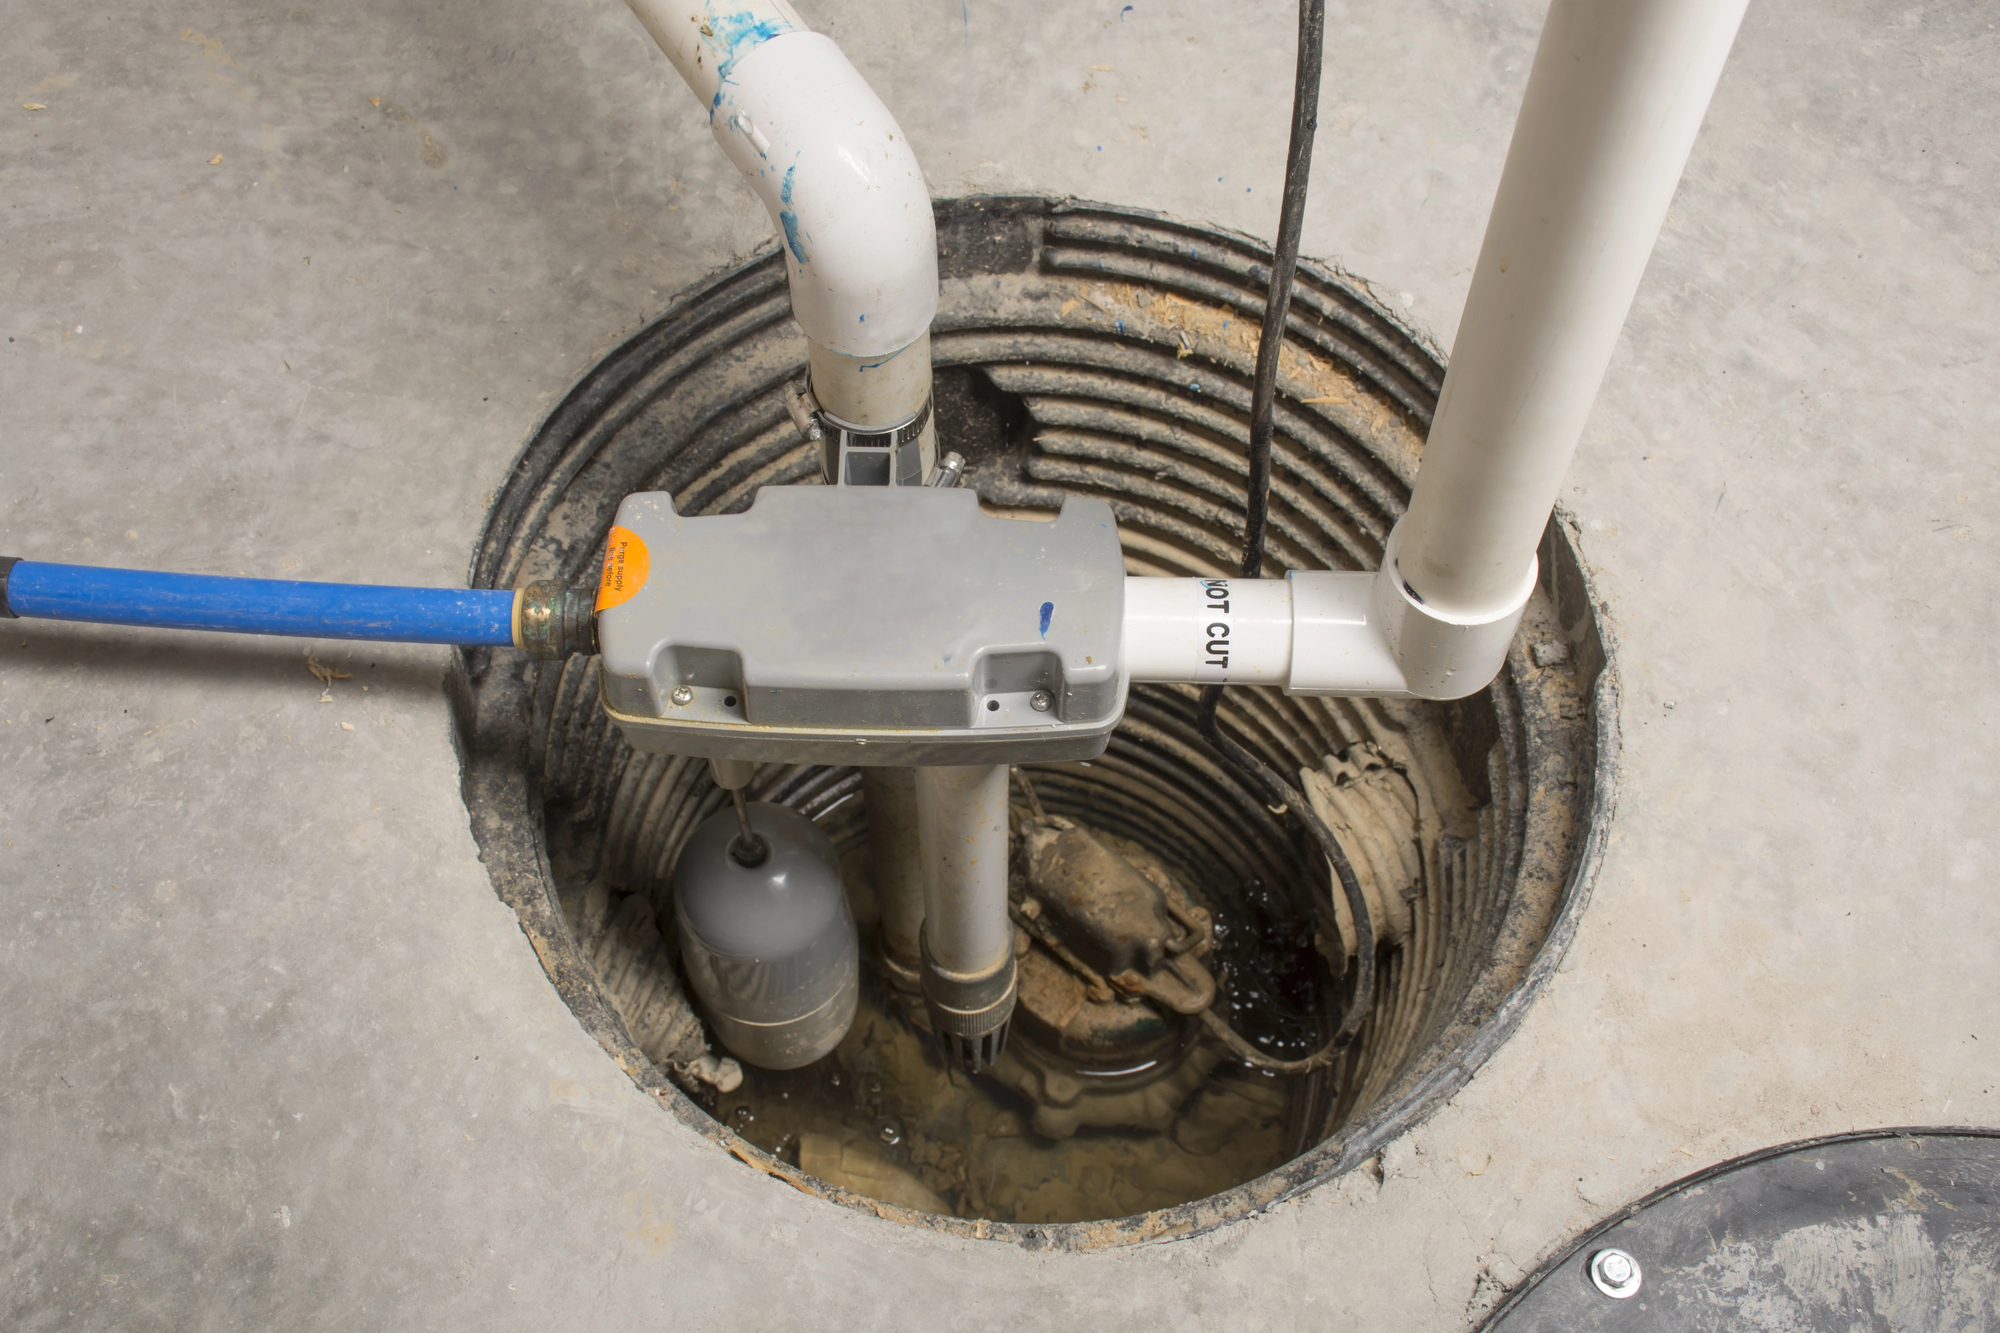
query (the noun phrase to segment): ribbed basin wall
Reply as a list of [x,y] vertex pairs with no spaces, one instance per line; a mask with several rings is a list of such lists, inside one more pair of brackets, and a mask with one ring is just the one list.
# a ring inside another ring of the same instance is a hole
[[[932,351],[940,372],[971,371],[1020,417],[973,450],[967,481],[990,507],[1030,517],[1075,494],[1104,498],[1117,514],[1129,573],[1202,577],[1232,574],[1241,557],[1250,383],[1268,257],[1251,241],[1146,215],[1032,199],[984,199],[940,205],[944,284]],[[1290,698],[1273,689],[1231,689],[1223,722],[1282,771],[1295,775],[1364,740],[1382,747],[1435,809],[1474,811],[1426,825],[1426,878],[1408,938],[1383,953],[1372,1018],[1361,1044],[1327,1082],[1302,1148],[1414,1083],[1512,992],[1545,936],[1573,864],[1592,771],[1586,673],[1542,671],[1521,647],[1489,693],[1455,706]],[[719,276],[612,354],[551,417],[503,487],[478,565],[479,582],[501,587],[538,577],[590,581],[617,502],[634,490],[671,491],[680,513],[735,513],[765,484],[818,484],[817,457],[788,420],[780,389],[806,369],[775,254]],[[1309,263],[1302,266],[1279,381],[1267,577],[1293,569],[1372,569],[1406,500],[1442,375],[1439,359],[1348,279]],[[1220,907],[1297,947],[1318,929],[1311,896],[1328,892],[1325,863],[1194,734],[1192,689],[1142,686],[1103,758],[1030,771],[1045,804],[1147,845]],[[597,708],[595,664],[576,660],[534,678],[529,768],[544,797],[600,831],[606,872],[657,895],[688,832],[722,803],[702,761],[633,754]],[[755,792],[814,813],[846,850],[865,835],[855,771],[768,767]],[[1571,616],[1540,594],[1526,629],[1577,644],[1590,632],[1588,606]],[[941,448],[978,434],[940,398]],[[1328,990],[1316,1032],[1339,1002]]]

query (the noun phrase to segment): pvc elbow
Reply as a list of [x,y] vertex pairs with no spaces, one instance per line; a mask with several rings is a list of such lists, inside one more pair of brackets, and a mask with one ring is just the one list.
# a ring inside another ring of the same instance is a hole
[[1494,604],[1467,612],[1449,611],[1426,604],[1403,576],[1398,556],[1400,527],[1392,531],[1382,566],[1372,579],[1372,602],[1380,637],[1390,650],[1410,696],[1443,701],[1466,697],[1486,687],[1500,673],[1539,575],[1538,557],[1530,554],[1524,579]]
[[1376,572],[1294,571],[1287,579],[1229,579],[1127,578],[1121,666],[1132,682],[1279,686],[1293,695],[1457,699],[1484,689],[1502,669],[1538,572],[1532,564],[1516,598],[1488,615],[1454,616],[1423,605],[1397,572],[1394,535],[1383,568]]
[[769,38],[733,60],[711,100],[711,132],[768,208],[782,238],[795,318],[810,340],[845,357],[887,357],[911,345],[929,329],[938,305],[937,243],[930,197],[914,152],[891,113],[830,37],[794,30]]
[[1443,701],[1466,697],[1488,686],[1503,666],[1539,572],[1533,557],[1518,597],[1490,613],[1465,616],[1445,613],[1423,604],[1400,575],[1393,532],[1382,568],[1374,573],[1295,572],[1290,575],[1293,594],[1293,643],[1286,691],[1291,694],[1422,698]]

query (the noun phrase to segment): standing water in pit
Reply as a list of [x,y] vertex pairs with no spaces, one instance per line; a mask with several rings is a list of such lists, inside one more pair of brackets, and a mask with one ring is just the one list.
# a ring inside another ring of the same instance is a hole
[[[1263,1173],[1297,1154],[1305,1081],[1246,1069],[1193,1020],[1217,998],[1215,913],[1139,845],[1043,810],[1033,788],[1018,771],[1009,895],[1021,989],[1013,1037],[990,1072],[971,1077],[940,1059],[920,995],[896,984],[898,968],[865,964],[859,1005],[845,1039],[826,1057],[784,1072],[755,1066],[724,1021],[716,1032],[745,1061],[743,1085],[705,1100],[710,1111],[744,1138],[833,1185],[921,1211],[1017,1222],[1067,1222],[1127,1215],[1202,1198]],[[1320,1026],[1284,1013],[1269,979],[1234,992],[1232,1018],[1254,1030],[1290,1027],[1283,1053],[1311,1048]],[[863,846],[843,859],[848,895],[879,960],[881,912],[870,854]],[[712,870],[700,831],[684,850],[674,883],[685,884],[688,857]],[[703,828],[718,845],[733,817],[725,809]],[[1292,999],[1308,1012],[1315,1008],[1310,981]],[[688,967],[695,991],[706,999],[698,968]]]

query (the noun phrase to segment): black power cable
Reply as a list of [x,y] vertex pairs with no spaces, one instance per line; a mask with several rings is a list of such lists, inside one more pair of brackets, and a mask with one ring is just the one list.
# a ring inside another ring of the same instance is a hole
[[[1302,231],[1319,97],[1324,31],[1324,0],[1301,0],[1294,99],[1282,204],[1253,384],[1242,578],[1255,579],[1262,575],[1270,493],[1275,391]],[[1295,1075],[1329,1065],[1355,1039],[1373,1004],[1375,935],[1364,893],[1342,848],[1307,800],[1271,766],[1221,731],[1216,714],[1224,686],[1209,685],[1201,691],[1196,720],[1201,734],[1218,752],[1262,787],[1278,812],[1294,812],[1320,846],[1341,884],[1354,921],[1357,949],[1355,989],[1335,1036],[1323,1049],[1297,1062],[1277,1060],[1257,1050],[1210,1010],[1203,1013],[1204,1024],[1248,1064]]]

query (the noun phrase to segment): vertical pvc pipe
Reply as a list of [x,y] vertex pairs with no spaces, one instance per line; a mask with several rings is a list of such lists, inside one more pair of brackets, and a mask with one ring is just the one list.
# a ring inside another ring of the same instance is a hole
[[1006,961],[1013,950],[1013,930],[1007,910],[1008,834],[1008,769],[1007,765],[918,768],[916,780],[917,811],[924,866],[924,937],[934,961],[946,972],[964,976],[985,975]]
[[1745,0],[1553,0],[1539,45],[1411,502],[1391,542],[1403,582],[1422,608],[1459,625],[1504,617],[1526,598],[1539,541],[1745,9]]
[[[841,354],[815,341],[808,340],[811,390],[820,407],[839,423],[870,432],[898,429],[920,416],[931,396],[933,379],[930,337],[927,330],[914,342],[885,356],[857,357]],[[928,481],[939,460],[935,417],[924,424],[919,441],[923,477]]]
[[879,909],[881,945],[888,970],[907,989],[916,989],[920,963],[919,933],[925,916],[924,864],[918,830],[916,770],[909,768],[869,768],[861,769],[871,852],[876,903]]

